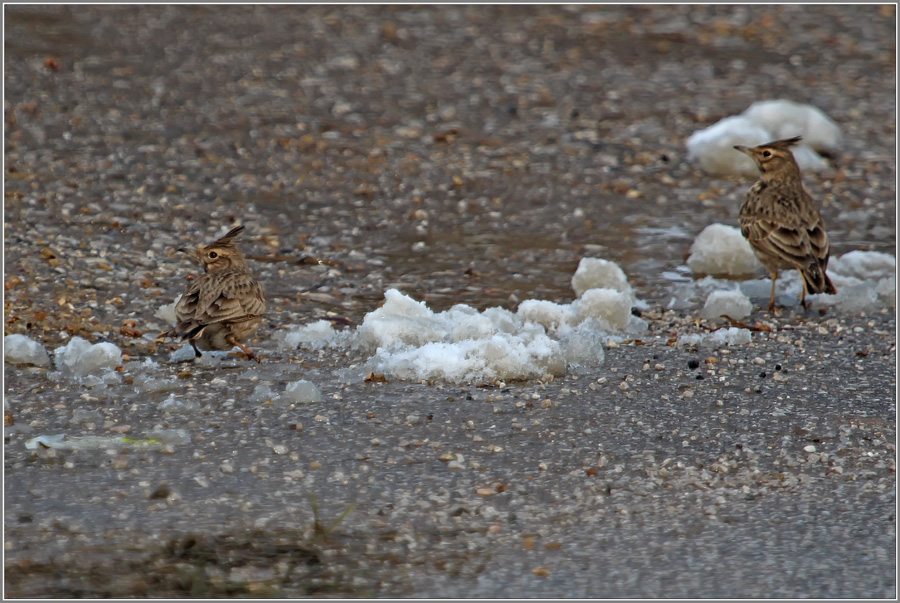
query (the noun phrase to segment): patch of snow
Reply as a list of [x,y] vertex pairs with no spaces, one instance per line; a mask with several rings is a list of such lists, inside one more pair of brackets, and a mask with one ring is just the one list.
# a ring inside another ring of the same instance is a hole
[[705,319],[716,319],[723,315],[727,315],[734,319],[738,320],[749,316],[752,310],[752,304],[749,298],[739,290],[718,290],[710,293],[701,312],[701,317]]
[[175,308],[177,304],[181,299],[181,295],[179,295],[174,302],[162,306],[155,312],[154,317],[161,319],[166,323],[174,326],[177,322],[177,318],[175,312]]
[[[896,261],[894,256],[887,253],[857,250],[830,259],[827,272],[838,290],[838,295],[812,294],[806,297],[812,310],[829,309],[837,312],[852,313],[870,312],[896,306]],[[766,304],[771,292],[772,282],[770,278],[759,278],[739,281],[710,275],[688,283],[675,283],[671,288],[671,298],[667,305],[669,309],[689,309],[705,296],[709,296],[707,306],[714,300],[721,300],[724,292],[739,289],[743,296]],[[721,225],[710,225],[697,239],[688,262],[697,273],[715,269],[720,277],[740,277],[742,270],[734,268],[742,263],[729,255],[740,246],[737,237],[743,240],[738,229]],[[775,301],[778,306],[790,307],[799,306],[803,287],[799,271],[792,269],[782,269],[777,279]],[[712,244],[701,240],[705,232],[714,226],[721,227]],[[704,307],[702,314],[705,318],[712,318],[719,310]],[[741,316],[724,310],[724,313],[738,320]]]
[[684,346],[698,347],[702,345],[708,345],[716,347],[731,346],[749,343],[752,341],[751,332],[747,329],[742,329],[734,327],[728,327],[707,333],[699,334],[688,334],[679,336],[675,345]]
[[605,359],[604,347],[605,339],[605,333],[598,327],[594,321],[587,320],[573,328],[565,329],[560,338],[560,343],[564,352],[565,361],[569,365],[589,367],[601,365]]
[[536,324],[530,329],[526,327],[517,335],[498,333],[487,339],[456,342],[430,342],[420,346],[404,344],[379,349],[369,362],[372,371],[389,375],[402,380],[426,380],[433,379],[461,383],[483,380],[507,380],[537,378],[547,373],[558,376],[565,373],[565,360],[558,342],[551,339]]
[[357,332],[358,344],[365,349],[372,351],[394,344],[401,344],[411,346],[422,346],[428,343],[441,341],[449,334],[449,321],[444,317],[439,317],[422,302],[418,302],[394,289],[390,289],[385,294],[385,302],[381,307],[366,315]]
[[301,380],[287,384],[283,397],[284,401],[301,404],[308,404],[322,402],[324,398],[321,392],[316,385],[307,380]]
[[875,280],[896,275],[896,258],[892,255],[880,252],[856,250],[837,257],[833,257],[829,260],[828,271],[829,276],[838,275],[845,277],[851,277],[861,280]]
[[576,320],[576,311],[572,304],[559,304],[545,300],[524,300],[518,305],[517,316],[524,322],[531,322],[542,325],[548,332],[553,333],[562,325],[574,324]]
[[828,164],[815,150],[835,150],[841,141],[841,128],[816,107],[785,100],[768,100],[754,103],[740,115],[727,117],[708,127],[694,132],[686,141],[689,161],[696,161],[704,171],[719,174],[754,176],[759,173],[751,158],[732,148],[736,145],[754,146],[768,142],[800,135],[804,140],[791,150],[802,171],[823,171],[829,168]]
[[481,311],[460,303],[443,312],[435,313],[422,302],[414,300],[394,289],[386,291],[384,305],[367,315],[349,343],[369,356],[364,369],[403,380],[441,380],[458,383],[468,383],[485,380],[513,380],[565,374],[568,365],[596,366],[604,361],[603,345],[610,341],[624,339],[623,334],[644,334],[648,329],[647,322],[631,314],[632,308],[637,304],[625,274],[616,263],[598,258],[583,258],[571,281],[578,298],[567,305],[544,300],[523,300],[515,313],[498,306]]
[[630,291],[624,292],[607,288],[586,290],[573,304],[579,322],[592,318],[598,319],[600,326],[613,331],[621,331],[625,329],[631,316],[632,298]]
[[187,341],[180,348],[169,355],[169,361],[173,363],[182,362],[193,360],[196,356],[194,349]]
[[815,150],[833,151],[838,149],[842,138],[841,127],[817,107],[781,99],[754,102],[742,115],[757,123],[770,132],[773,140],[789,138],[800,134],[805,144]]
[[599,258],[582,258],[572,278],[571,283],[577,297],[581,297],[586,291],[593,289],[610,289],[631,295],[632,289],[623,270],[614,262]]
[[42,345],[38,342],[24,335],[18,334],[11,334],[4,337],[4,358],[6,363],[42,366],[50,364],[50,359],[48,354]]
[[891,276],[879,280],[875,290],[880,302],[884,307],[891,308],[896,307],[896,276]]
[[113,371],[108,371],[101,375],[91,374],[81,377],[81,384],[90,388],[100,386],[104,387],[118,384],[122,382],[122,377],[120,373]]
[[80,378],[114,369],[122,364],[122,354],[120,349],[112,343],[106,342],[92,344],[80,337],[75,336],[64,346],[57,348],[54,352],[54,361],[57,369],[64,373]]
[[181,389],[183,387],[175,380],[156,377],[147,372],[134,373],[132,385],[136,393],[144,393],[144,394],[169,392]]
[[278,397],[268,384],[260,383],[254,389],[254,390],[248,400],[252,403],[263,403],[274,400]]
[[179,398],[173,393],[158,405],[158,409],[163,413],[176,414],[190,414],[199,410],[200,406],[198,402],[192,399],[186,398]]
[[696,131],[686,141],[689,161],[696,161],[703,170],[710,173],[752,176],[759,173],[754,161],[746,155],[734,149],[734,145],[756,146],[772,140],[771,133],[756,122],[744,116],[729,116],[704,129]]
[[292,350],[300,347],[312,350],[317,350],[332,346],[337,344],[341,334],[335,330],[330,322],[325,320],[319,320],[312,323],[277,332],[273,337],[280,350]]
[[694,273],[721,276],[744,276],[754,274],[764,268],[756,257],[747,241],[741,233],[739,228],[718,223],[714,223],[704,228],[694,241],[691,247],[687,265]]
[[201,357],[197,357],[193,348],[189,342],[185,342],[182,347],[176,350],[169,355],[169,362],[173,363],[194,361],[197,366],[213,367],[218,365],[224,360],[228,358],[230,354],[236,350],[241,351],[236,346],[230,350],[201,350]]

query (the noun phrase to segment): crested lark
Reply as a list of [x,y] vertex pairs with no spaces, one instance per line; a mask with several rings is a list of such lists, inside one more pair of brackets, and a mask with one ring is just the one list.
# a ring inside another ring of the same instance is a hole
[[773,282],[768,311],[774,311],[775,286],[779,268],[795,268],[800,272],[803,283],[801,303],[806,308],[806,295],[816,293],[833,294],[837,292],[826,272],[829,256],[829,241],[824,224],[814,201],[803,187],[799,169],[790,148],[802,138],[798,137],[770,142],[752,148],[739,145],[734,148],[754,159],[760,173],[760,180],[753,185],[740,209],[740,224],[742,234],[749,242],[756,256],[769,271]]
[[244,230],[244,226],[238,226],[219,239],[208,245],[199,247],[195,250],[179,249],[196,255],[206,273],[191,282],[175,307],[177,326],[159,335],[158,340],[169,337],[189,340],[198,358],[202,355],[199,350],[230,350],[236,345],[250,358],[258,359],[240,340],[252,335],[259,327],[266,309],[264,292],[261,286],[251,273],[242,254],[232,240]]

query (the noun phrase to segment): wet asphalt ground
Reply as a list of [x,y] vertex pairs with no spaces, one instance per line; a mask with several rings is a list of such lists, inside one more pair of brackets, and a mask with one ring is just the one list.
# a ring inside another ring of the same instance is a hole
[[[773,318],[755,301],[753,343],[731,348],[667,346],[678,334],[702,332],[698,308],[666,311],[671,286],[661,274],[682,264],[693,237],[710,222],[733,223],[748,181],[707,176],[684,161],[684,137],[763,98],[786,97],[820,107],[844,128],[846,147],[832,159],[833,173],[808,177],[805,184],[820,202],[836,254],[859,249],[894,252],[895,235],[895,17],[890,6],[642,7],[56,7],[6,6],[5,330],[40,340],[50,352],[74,335],[117,344],[125,354],[118,384],[89,388],[46,368],[5,365],[5,397],[10,409],[4,448],[5,595],[9,597],[247,596],[256,597],[895,597],[896,319],[893,307],[861,314],[808,312],[792,306]],[[538,381],[475,384],[365,382],[346,369],[365,360],[351,350],[279,350],[272,333],[323,318],[353,329],[393,286],[439,310],[456,303],[514,308],[524,298],[571,302],[570,277],[584,255],[617,260],[647,304],[648,337],[607,349],[603,367]],[[153,314],[179,292],[190,269],[174,248],[216,237],[237,221],[247,225],[246,250],[270,297],[269,322],[250,345],[266,357],[259,366],[234,358],[211,364],[173,365],[151,339],[164,324]],[[317,384],[325,400],[304,406],[248,401],[258,383],[279,389],[301,378]],[[34,436],[59,434],[129,438],[124,446],[75,451],[25,447]]]

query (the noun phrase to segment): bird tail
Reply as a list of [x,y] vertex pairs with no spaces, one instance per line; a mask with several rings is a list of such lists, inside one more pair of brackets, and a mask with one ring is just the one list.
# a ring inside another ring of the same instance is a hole
[[192,321],[185,321],[168,330],[159,334],[156,339],[158,343],[167,338],[186,340],[191,340],[199,337],[206,326]]
[[816,294],[821,293],[832,294],[836,294],[837,290],[828,276],[824,267],[818,260],[814,260],[804,269],[800,271],[803,279],[806,290],[809,294]]

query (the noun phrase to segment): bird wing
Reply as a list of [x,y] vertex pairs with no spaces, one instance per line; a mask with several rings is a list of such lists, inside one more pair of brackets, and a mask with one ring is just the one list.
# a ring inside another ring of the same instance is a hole
[[237,321],[264,314],[266,308],[264,296],[261,285],[248,273],[223,272],[206,274],[195,280],[183,295],[176,307],[176,315],[180,323],[179,330],[184,331],[214,323]]
[[[829,245],[828,238],[821,217],[809,195],[803,190],[800,197],[791,196],[791,203],[764,203],[759,191],[752,189],[740,213],[740,225],[743,236],[759,251],[779,259],[781,263],[796,266],[807,266],[811,263],[827,264]],[[775,192],[770,190],[765,193],[771,199]],[[783,210],[790,205],[791,211]]]
[[758,217],[741,217],[741,232],[755,248],[764,253],[778,258],[781,262],[792,265],[805,264],[811,253],[809,238],[804,228],[783,225],[771,219]]
[[816,220],[807,226],[807,231],[810,247],[813,254],[819,261],[823,267],[827,266],[830,253],[830,242],[821,216],[815,215]]

